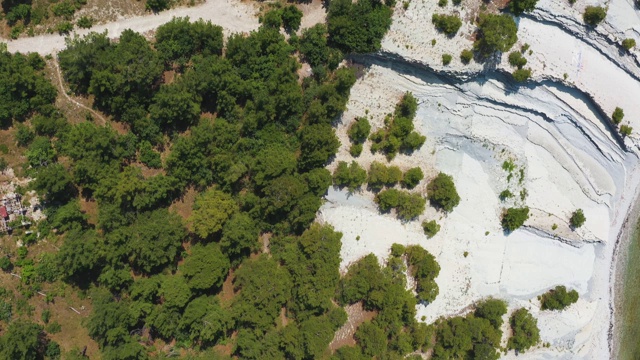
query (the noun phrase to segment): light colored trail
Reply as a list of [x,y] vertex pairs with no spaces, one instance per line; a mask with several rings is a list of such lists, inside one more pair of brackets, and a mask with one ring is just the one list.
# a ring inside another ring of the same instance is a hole
[[72,98],[67,94],[62,77],[58,62],[56,58],[52,60],[56,73],[56,77],[58,81],[60,91],[67,100],[74,104],[78,107],[82,108],[90,112],[100,120],[100,124],[103,125],[107,122],[105,118],[97,112]]
[[[85,35],[91,32],[102,32],[107,31],[110,38],[117,38],[126,29],[131,29],[140,33],[148,32],[169,21],[174,17],[188,17],[194,20],[200,19],[209,20],[214,24],[222,26],[227,36],[232,33],[238,33],[249,32],[258,28],[259,24],[256,15],[257,9],[250,3],[243,3],[236,0],[208,0],[204,3],[194,7],[172,9],[158,14],[153,14],[123,19],[118,21],[96,26],[90,29],[78,29],[71,34]],[[8,50],[13,53],[18,52],[24,53],[31,52],[37,52],[43,55],[52,54],[65,48],[65,37],[57,34],[48,34],[39,36],[22,38],[15,40],[0,39],[7,42]]]

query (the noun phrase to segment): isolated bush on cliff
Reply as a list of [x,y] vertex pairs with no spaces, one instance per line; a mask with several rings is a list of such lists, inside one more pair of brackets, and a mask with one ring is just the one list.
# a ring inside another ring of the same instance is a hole
[[588,24],[595,27],[596,26],[605,19],[607,13],[607,9],[602,7],[594,6],[587,6],[583,15],[584,22]]
[[503,216],[502,221],[502,225],[504,229],[509,231],[513,231],[517,229],[523,225],[525,221],[529,218],[529,210],[528,206],[523,208],[511,208],[507,209]]
[[488,56],[497,51],[505,52],[510,50],[517,40],[517,27],[512,17],[507,14],[498,15],[494,14],[481,14],[478,26],[478,38],[474,44],[474,49],[484,56]]
[[538,0],[512,0],[509,4],[509,9],[514,15],[518,16],[525,12],[530,12],[534,10]]
[[627,38],[622,41],[621,44],[626,50],[629,50],[635,47],[636,46],[636,42],[635,40],[631,38]]
[[525,308],[520,308],[514,312],[510,318],[510,322],[512,330],[512,337],[508,340],[508,349],[514,349],[519,352],[523,352],[540,342],[539,330],[537,324],[537,320]]
[[586,219],[582,209],[577,209],[572,215],[570,219],[570,223],[573,228],[578,228],[582,226],[585,223]]
[[550,290],[547,293],[540,295],[541,307],[542,310],[562,310],[574,303],[578,301],[579,295],[576,290],[567,291],[565,286],[560,285]]
[[624,110],[617,106],[612,114],[612,120],[617,126],[623,120],[624,116]]
[[449,212],[459,204],[460,198],[457,192],[452,176],[440,172],[437,177],[430,181],[427,187],[428,194],[428,198],[433,205],[444,210],[444,211]]
[[455,35],[461,27],[462,23],[461,19],[458,16],[454,15],[436,14],[432,14],[432,21],[435,26],[437,30],[444,32],[446,35],[451,36]]

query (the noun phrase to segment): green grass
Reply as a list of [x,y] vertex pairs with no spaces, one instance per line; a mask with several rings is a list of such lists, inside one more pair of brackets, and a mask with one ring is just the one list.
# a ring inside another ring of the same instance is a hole
[[620,313],[618,316],[621,328],[618,359],[621,360],[633,360],[640,359],[640,327],[640,278],[638,275],[640,272],[640,220],[635,229],[631,243],[628,245],[626,267],[623,282],[623,288],[622,305]]

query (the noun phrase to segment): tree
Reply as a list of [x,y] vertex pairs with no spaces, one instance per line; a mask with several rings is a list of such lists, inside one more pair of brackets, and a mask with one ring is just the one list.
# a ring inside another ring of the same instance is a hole
[[189,302],[192,296],[192,293],[186,279],[182,276],[178,275],[165,275],[162,280],[159,293],[163,299],[163,306],[174,309],[178,311],[184,308]]
[[621,44],[624,49],[628,51],[635,47],[636,46],[636,42],[635,39],[629,38],[622,40]]
[[56,255],[56,260],[57,266],[65,280],[73,282],[80,285],[87,285],[92,281],[96,279],[104,263],[104,248],[101,240],[94,231],[83,231],[79,229],[73,229],[66,234],[63,244]]
[[195,245],[191,248],[191,254],[186,258],[182,268],[182,272],[187,281],[188,286],[195,291],[205,291],[214,288],[219,288],[226,277],[230,267],[230,262],[227,256],[222,253],[218,244],[211,243],[204,246],[199,244]]
[[358,344],[362,349],[364,355],[371,358],[380,358],[387,352],[387,337],[384,331],[371,322],[363,322],[358,328],[354,336]]
[[356,144],[360,144],[364,142],[368,137],[371,129],[371,125],[366,117],[359,117],[355,119],[355,120],[349,128],[348,133],[349,138],[352,142]]
[[258,235],[260,231],[258,226],[254,220],[247,214],[243,212],[238,212],[231,217],[225,224],[222,231],[222,237],[220,242],[221,250],[235,263],[241,262],[242,257],[247,257],[252,253],[259,249]]
[[524,207],[522,208],[510,208],[506,210],[503,214],[502,221],[502,225],[505,230],[510,231],[514,231],[523,225],[525,221],[529,218],[529,207]]
[[612,117],[612,121],[617,125],[623,120],[624,116],[624,111],[620,107],[616,107],[611,117]]
[[282,23],[285,29],[290,32],[294,32],[298,30],[301,24],[301,20],[303,16],[303,13],[296,6],[292,5],[288,5],[281,10]]
[[503,300],[490,298],[490,299],[485,300],[476,305],[476,309],[474,313],[475,316],[489,320],[494,328],[500,329],[503,323],[502,316],[507,313],[507,303]]
[[41,326],[24,320],[17,320],[9,325],[6,332],[0,339],[0,354],[2,358],[9,359],[23,360],[42,359],[46,350],[46,344],[45,335]]
[[507,14],[498,15],[494,14],[481,14],[478,26],[479,30],[478,38],[474,44],[474,49],[478,51],[482,56],[488,56],[497,51],[506,52],[514,45],[517,40],[517,27],[512,17]]
[[340,143],[336,136],[333,128],[327,124],[313,124],[302,129],[301,136],[301,154],[299,160],[299,167],[303,170],[308,170],[322,166],[336,153]]
[[209,346],[214,344],[226,334],[228,330],[232,328],[232,322],[228,313],[221,308],[217,298],[206,296],[202,296],[193,300],[188,304],[183,313],[178,325],[178,331],[182,333],[187,334],[190,340],[198,342],[203,346]]
[[222,55],[223,39],[222,27],[200,19],[192,23],[188,17],[182,18],[172,18],[172,20],[158,27],[155,34],[155,47],[162,58],[167,62],[176,62],[183,64],[196,54],[202,54],[206,56],[215,55]]
[[334,184],[340,187],[347,187],[351,193],[352,192],[359,188],[367,179],[367,174],[366,170],[361,167],[358,163],[354,161],[350,164],[348,164],[344,161],[340,161],[333,175]]
[[354,3],[348,0],[337,0],[330,3],[327,18],[329,36],[329,40],[332,45],[345,53],[368,53],[377,51],[380,47],[380,42],[386,32],[391,24],[391,19],[392,11],[388,6],[379,1],[371,0],[365,0]]
[[471,50],[465,49],[461,52],[460,56],[461,62],[466,65],[467,64],[473,59],[473,53]]
[[511,338],[509,338],[508,344],[508,348],[517,350],[519,352],[523,352],[540,342],[539,330],[537,326],[537,321],[525,308],[520,308],[514,312],[510,318],[511,327],[513,334]]
[[604,20],[607,14],[607,9],[602,7],[596,6],[587,6],[583,15],[583,20],[584,18],[585,23],[593,27],[597,26],[598,24]]
[[582,209],[576,209],[578,210],[574,211],[570,219],[570,223],[573,228],[578,228],[582,226],[585,223],[586,219]]
[[331,49],[327,46],[327,28],[326,24],[319,23],[307,29],[303,30],[301,39],[300,40],[300,52],[308,63],[314,68],[328,63],[330,56]]
[[200,115],[200,104],[202,100],[199,96],[188,89],[180,82],[170,84],[161,86],[159,91],[155,95],[153,99],[153,103],[150,107],[150,116],[158,125],[161,129],[174,128],[182,129],[196,123]]
[[538,0],[512,0],[509,4],[509,9],[515,16],[519,16],[523,13],[526,12],[530,12],[534,10]]
[[433,255],[423,248],[417,245],[413,245],[406,248],[407,259],[409,266],[410,264],[409,273],[416,279],[416,290],[418,298],[422,301],[433,302],[439,293],[439,289],[435,279],[439,274],[440,267]]
[[434,220],[430,220],[432,221],[423,221],[422,225],[424,233],[429,238],[433,237],[434,236],[438,233],[440,229],[440,225]]
[[633,128],[625,124],[620,126],[620,132],[623,137],[630,136],[633,130]]
[[431,180],[427,186],[428,198],[433,205],[444,210],[444,211],[449,212],[459,204],[460,198],[455,187],[452,176],[440,172],[435,178]]
[[33,188],[37,191],[39,195],[45,198],[48,202],[55,203],[64,203],[66,202],[75,195],[75,189],[68,171],[60,164],[55,163],[41,168],[36,172],[36,178],[33,183]]
[[402,181],[403,186],[408,187],[406,188],[412,189],[423,179],[424,175],[424,174],[420,167],[416,167],[410,169],[405,172]]
[[541,304],[541,310],[562,310],[574,303],[578,301],[579,295],[576,290],[567,291],[566,286],[559,285],[539,297]]
[[444,32],[447,36],[451,37],[455,35],[458,31],[462,24],[462,22],[458,16],[454,15],[436,14],[434,13],[432,16],[432,21],[435,26],[439,31]]
[[139,214],[131,226],[119,228],[107,236],[112,255],[124,252],[124,258],[134,269],[147,273],[156,272],[175,260],[182,243],[186,237],[187,233],[180,216],[165,209],[160,209]]
[[193,231],[201,238],[205,239],[221,230],[225,222],[238,210],[238,206],[231,196],[215,188],[211,188],[198,196],[194,204],[194,210],[189,220]]
[[156,13],[170,8],[170,0],[146,0],[145,7],[146,9]]
[[520,69],[525,65],[527,64],[527,60],[523,57],[521,52],[517,51],[512,51],[509,55],[508,59],[511,66],[518,67],[516,68]]
[[531,77],[531,69],[517,69],[513,71],[512,75],[514,80],[519,83],[524,82]]

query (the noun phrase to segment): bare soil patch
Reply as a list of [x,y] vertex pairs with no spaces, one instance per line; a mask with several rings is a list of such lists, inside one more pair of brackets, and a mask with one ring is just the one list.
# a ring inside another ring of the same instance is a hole
[[377,315],[377,311],[368,311],[363,308],[362,302],[361,302],[344,307],[348,317],[347,321],[335,334],[334,338],[330,344],[329,347],[332,352],[343,346],[353,346],[357,344],[354,338],[354,334],[359,326],[366,321],[370,321]]

